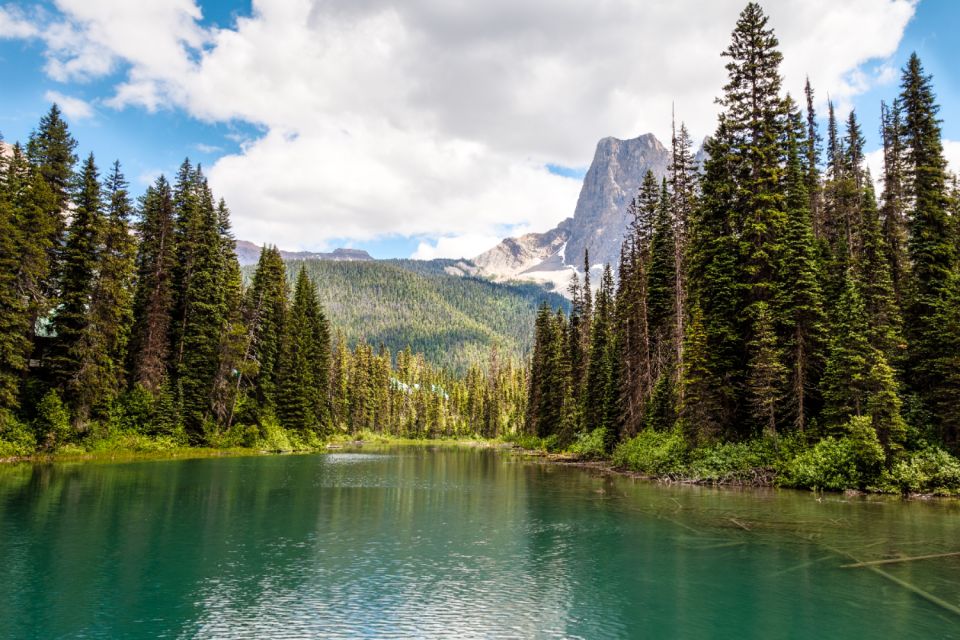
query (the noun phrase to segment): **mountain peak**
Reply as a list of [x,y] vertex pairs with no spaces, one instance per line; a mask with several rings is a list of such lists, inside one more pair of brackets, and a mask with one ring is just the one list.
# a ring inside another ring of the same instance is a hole
[[589,249],[592,264],[617,264],[622,243],[628,224],[626,208],[647,171],[652,171],[658,180],[666,175],[670,156],[669,150],[651,132],[631,139],[605,137],[598,141],[593,160],[586,174],[573,217],[565,220],[553,229],[541,234],[528,234],[520,238],[509,238],[473,260],[484,274],[501,280],[521,278],[551,282],[561,291],[565,291],[565,284],[582,264],[585,249]]

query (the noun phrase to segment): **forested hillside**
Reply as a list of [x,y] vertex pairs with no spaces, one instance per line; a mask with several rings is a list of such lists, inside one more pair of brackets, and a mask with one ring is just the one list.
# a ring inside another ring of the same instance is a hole
[[[453,261],[416,261],[412,260],[354,261],[288,260],[286,264],[291,281],[302,266],[317,285],[319,301],[327,312],[333,332],[342,331],[351,347],[363,340],[376,347],[382,343],[394,353],[408,347],[424,355],[427,362],[460,373],[466,372],[472,363],[485,362],[492,346],[500,352],[500,357],[518,363],[526,360],[532,347],[533,331],[531,320],[541,302],[568,308],[567,300],[532,283],[496,283],[476,277],[451,275],[443,270]],[[254,267],[245,267],[248,277]]]
[[[56,452],[128,449],[167,449],[188,445],[256,447],[262,449],[313,448],[332,435],[364,430],[413,436],[474,435],[498,436],[513,431],[523,413],[525,370],[518,362],[529,339],[524,320],[542,297],[520,289],[384,264],[307,262],[285,264],[277,248],[267,247],[244,283],[225,201],[216,199],[201,169],[185,159],[172,182],[161,176],[135,201],[117,161],[103,177],[92,154],[78,164],[75,141],[56,104],[52,106],[24,147],[17,142],[0,163],[0,457]],[[329,303],[353,342],[333,336],[322,303]],[[423,348],[463,375],[455,375],[432,365],[408,347]],[[313,279],[323,283],[321,301]]]
[[617,282],[608,264],[597,293],[574,282],[572,314],[540,309],[532,368],[527,427],[530,433],[569,445],[578,433],[623,464],[644,472],[712,477],[719,471],[777,470],[783,483],[830,488],[960,489],[960,464],[940,448],[960,450],[960,266],[957,183],[947,170],[932,80],[915,53],[902,71],[900,94],[882,108],[882,129],[884,164],[879,201],[866,165],[862,129],[856,113],[838,114],[828,100],[825,136],[819,130],[813,90],[808,82],[803,106],[782,91],[778,42],[760,6],[751,2],[741,14],[724,57],[728,80],[718,101],[721,111],[702,174],[697,170],[690,138],[682,125],[675,133],[668,176],[661,182],[648,173],[630,206],[632,224],[622,247]]

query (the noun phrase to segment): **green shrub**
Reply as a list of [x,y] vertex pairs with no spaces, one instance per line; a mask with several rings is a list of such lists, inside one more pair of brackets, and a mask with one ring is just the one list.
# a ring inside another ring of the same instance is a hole
[[141,385],[137,384],[133,389],[120,395],[116,403],[116,421],[122,431],[144,433],[150,430],[156,402],[154,396]]
[[620,444],[614,449],[613,460],[614,466],[652,475],[664,475],[682,473],[686,465],[688,456],[687,444],[680,431],[659,432],[645,429],[635,437]]
[[259,449],[267,451],[290,451],[295,448],[287,432],[276,419],[269,417],[263,420],[260,425],[260,436],[255,445]]
[[839,438],[827,437],[783,464],[780,482],[786,486],[831,490],[841,490],[855,488],[864,488],[879,477],[885,457],[884,452],[869,417],[853,417],[844,428],[846,435]]
[[711,482],[752,481],[758,472],[765,473],[774,467],[777,459],[776,442],[771,439],[759,439],[740,443],[720,443],[696,449],[691,454],[689,473],[693,479]]
[[576,439],[570,447],[570,452],[582,459],[592,460],[601,459],[606,456],[605,440],[606,436],[606,429],[602,428],[598,428],[590,432],[582,432],[578,434]]
[[56,391],[50,390],[42,398],[36,407],[36,416],[33,423],[35,436],[40,446],[46,450],[54,450],[70,442],[74,434],[70,421],[70,415]]
[[882,484],[885,488],[903,493],[953,493],[960,490],[960,461],[945,451],[934,446],[912,453],[896,462],[884,476]]
[[0,416],[0,458],[25,456],[30,455],[36,451],[36,439],[34,434],[28,426],[18,420],[13,415],[3,412]]

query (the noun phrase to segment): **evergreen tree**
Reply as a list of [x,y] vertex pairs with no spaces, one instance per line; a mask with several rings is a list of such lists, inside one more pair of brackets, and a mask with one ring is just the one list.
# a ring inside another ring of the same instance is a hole
[[61,391],[68,405],[78,410],[77,421],[84,421],[87,417],[86,412],[90,407],[91,390],[87,388],[89,368],[98,366],[105,356],[105,344],[90,340],[87,330],[91,320],[89,312],[95,285],[96,271],[101,252],[100,247],[104,231],[104,206],[96,164],[91,153],[85,162],[77,185],[71,222],[63,249],[58,277],[61,302],[52,321],[54,338],[51,355],[47,364],[53,381]]
[[647,310],[651,344],[650,349],[653,360],[654,378],[658,377],[661,373],[670,371],[674,356],[672,336],[675,326],[676,303],[675,299],[676,287],[675,241],[674,228],[670,213],[670,199],[665,181],[661,188],[660,200],[658,205],[650,251],[650,264],[647,283]]
[[[285,427],[320,434],[326,430],[329,420],[327,401],[328,375],[330,363],[329,332],[317,299],[315,287],[301,266],[296,282],[293,302],[284,328],[285,332],[278,376],[278,415]],[[386,403],[381,401],[379,405],[383,407]]]
[[170,359],[170,337],[174,299],[173,277],[176,261],[173,200],[170,185],[161,175],[141,198],[137,233],[139,243],[136,260],[136,288],[134,296],[134,320],[130,348],[130,383],[141,385],[156,394],[168,378]]
[[830,346],[823,379],[823,394],[825,405],[823,415],[827,427],[836,430],[846,423],[851,416],[862,416],[866,412],[871,363],[875,360],[875,352],[868,339],[869,330],[866,312],[856,277],[851,269],[847,275],[842,296],[837,305],[831,328]]
[[859,235],[861,248],[856,265],[857,274],[869,323],[869,338],[872,346],[882,352],[889,363],[902,363],[905,345],[902,336],[902,321],[896,298],[889,262],[872,185],[870,180],[865,180],[863,186],[861,224]]
[[20,255],[25,239],[19,229],[12,196],[9,175],[4,159],[0,156],[0,210],[0,421],[4,420],[3,415],[19,406],[19,389],[21,377],[27,368],[30,348],[29,327],[26,300],[18,287],[19,281]]
[[761,426],[765,434],[776,434],[779,416],[778,411],[788,371],[781,361],[781,356],[771,311],[766,302],[759,302],[753,308],[756,314],[753,337],[749,346],[751,355],[747,367],[746,389],[754,423]]
[[279,359],[287,310],[287,297],[286,270],[277,247],[265,246],[262,251],[244,302],[244,315],[252,333],[251,352],[258,366],[254,382],[254,399],[262,411],[269,413],[275,409]]
[[960,275],[955,274],[950,277],[938,302],[933,320],[933,325],[939,327],[944,339],[940,346],[939,354],[931,365],[933,372],[941,383],[931,392],[931,409],[935,411],[939,419],[937,427],[940,431],[936,434],[951,451],[960,451]]
[[[823,364],[823,351],[825,335],[825,318],[820,281],[821,277],[810,215],[810,198],[808,192],[811,174],[802,164],[801,151],[804,133],[799,113],[791,112],[788,130],[787,158],[784,187],[786,194],[787,217],[780,280],[788,284],[782,288],[776,305],[778,321],[782,327],[785,362],[789,368],[785,413],[791,417],[794,426],[802,432],[819,408],[817,389]],[[810,146],[807,140],[806,161],[810,160]]]
[[194,176],[195,184],[196,212],[188,215],[197,217],[186,220],[178,248],[179,260],[190,261],[189,269],[178,283],[183,288],[178,291],[177,316],[175,326],[179,328],[175,335],[179,342],[175,343],[176,355],[176,381],[180,390],[183,424],[193,442],[200,442],[213,415],[212,401],[215,382],[219,367],[221,333],[225,324],[224,289],[222,279],[224,270],[218,215],[209,189],[198,172]]
[[884,247],[890,267],[890,272],[897,304],[900,309],[905,308],[910,296],[908,289],[910,285],[910,261],[907,251],[908,233],[907,229],[904,155],[903,142],[903,116],[899,100],[895,99],[890,107],[881,103],[881,134],[883,143],[884,170],[881,215]]
[[99,224],[101,228],[86,321],[79,342],[83,359],[71,387],[75,411],[81,418],[97,407],[105,411],[125,385],[124,366],[127,352],[132,310],[131,290],[133,282],[134,240],[130,232],[131,203],[127,191],[127,184],[116,161],[105,185],[106,214]]
[[22,296],[25,312],[23,319],[27,327],[27,334],[32,340],[42,320],[46,321],[54,305],[52,294],[56,290],[53,258],[60,244],[53,244],[57,238],[57,229],[61,222],[59,213],[55,216],[50,212],[56,210],[55,197],[39,170],[28,162],[19,144],[15,144],[4,174],[5,189],[17,229],[17,250],[16,287]]
[[814,238],[820,238],[822,234],[822,197],[820,179],[820,156],[822,140],[818,129],[816,114],[814,106],[814,93],[808,77],[804,89],[806,104],[806,126],[805,147],[806,189],[809,199],[809,212]]
[[925,74],[917,54],[913,54],[903,72],[900,98],[904,113],[903,136],[909,185],[909,236],[908,247],[912,271],[912,301],[908,309],[907,338],[910,350],[910,381],[916,391],[928,402],[942,393],[945,382],[937,373],[933,365],[940,355],[943,342],[950,339],[934,321],[939,300],[956,265],[956,248],[947,209],[946,169],[936,104],[930,76]]

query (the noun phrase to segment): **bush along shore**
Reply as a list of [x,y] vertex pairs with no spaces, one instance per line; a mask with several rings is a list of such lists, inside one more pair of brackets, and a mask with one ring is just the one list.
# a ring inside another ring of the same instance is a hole
[[620,443],[610,455],[603,446],[605,435],[601,430],[579,434],[570,447],[560,448],[557,438],[516,437],[509,440],[528,455],[541,456],[553,462],[595,467],[652,480],[693,484],[762,487],[772,486],[819,491],[836,491],[895,494],[906,496],[960,496],[960,460],[938,447],[930,446],[905,454],[892,464],[887,463],[883,450],[868,422],[860,420],[843,438],[827,437],[812,444],[801,435],[770,436],[737,443],[723,442],[693,448],[679,431],[662,432],[646,430]]

